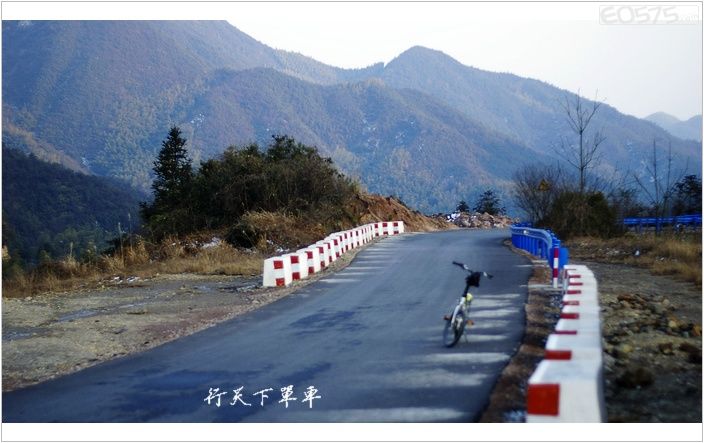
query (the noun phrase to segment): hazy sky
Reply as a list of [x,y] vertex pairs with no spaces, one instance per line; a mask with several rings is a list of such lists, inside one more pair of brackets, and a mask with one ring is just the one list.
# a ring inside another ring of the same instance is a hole
[[[492,71],[505,71],[546,81],[554,85],[591,96],[598,90],[599,96],[623,112],[641,117],[657,111],[664,111],[683,119],[702,112],[702,32],[701,19],[695,24],[652,24],[628,25],[606,24],[619,15],[623,20],[634,19],[631,12],[646,13],[653,20],[658,10],[600,10],[600,3],[588,4],[444,3],[440,4],[418,3],[355,3],[333,4],[297,3],[272,5],[240,4],[230,6],[227,18],[233,25],[270,46],[299,52],[329,64],[344,67],[362,67],[379,61],[388,62],[409,47],[420,45],[443,51],[465,64]],[[688,13],[691,9],[659,11],[660,13]],[[693,10],[702,16],[697,4]]]
[[[702,112],[702,12],[699,4],[681,3],[670,9],[648,3],[621,7],[600,3],[306,3],[279,3],[201,3],[149,4],[127,3],[105,4],[64,4],[60,7],[32,4],[3,3],[3,18],[225,19],[241,30],[269,46],[298,52],[329,64],[342,67],[363,67],[380,61],[386,63],[411,46],[420,45],[443,51],[464,64],[487,70],[507,72],[538,79],[592,97],[598,89],[600,98],[623,112],[640,117],[662,110],[684,120]],[[648,24],[621,24],[641,19]]]

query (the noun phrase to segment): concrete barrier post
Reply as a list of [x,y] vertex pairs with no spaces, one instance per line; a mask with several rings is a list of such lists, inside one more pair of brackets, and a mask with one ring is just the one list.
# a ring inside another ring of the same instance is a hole
[[316,244],[321,244],[325,246],[325,251],[327,258],[328,264],[334,262],[339,256],[339,248],[337,250],[336,239],[332,238],[328,238]]
[[390,222],[382,222],[382,225],[383,235],[389,235],[392,233],[391,226]]
[[319,250],[317,246],[313,245],[306,248],[296,251],[306,255],[306,259],[308,270],[309,276],[318,272],[322,269],[322,265]]
[[284,255],[290,262],[291,266],[292,278],[293,281],[304,279],[308,277],[307,256],[303,253],[299,253],[297,252]]
[[318,252],[319,266],[321,270],[329,266],[332,253],[331,246],[332,243],[329,241],[322,241],[312,245]]
[[290,261],[285,256],[275,257],[264,260],[263,279],[263,286],[268,287],[288,286],[292,281],[292,273]]
[[577,423],[598,423],[604,420],[603,372],[601,362],[594,360],[563,361],[543,360],[538,366],[528,382],[527,395],[526,419],[527,423],[554,422]]
[[556,289],[558,288],[559,272],[559,264],[560,250],[559,245],[553,249],[552,275],[552,287]]
[[340,257],[342,253],[341,237],[336,233],[329,236],[324,240],[330,242],[333,258],[332,256],[330,260],[331,262],[335,260]]

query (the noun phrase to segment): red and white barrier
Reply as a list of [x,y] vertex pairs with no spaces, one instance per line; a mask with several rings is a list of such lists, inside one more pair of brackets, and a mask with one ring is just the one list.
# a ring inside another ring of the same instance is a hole
[[529,381],[527,392],[527,422],[599,422],[604,420],[603,376],[602,371],[603,359],[602,352],[600,310],[598,296],[598,286],[595,276],[586,266],[576,265],[568,265],[564,267],[562,309],[554,333],[549,336],[546,343],[544,359],[538,366]]
[[361,242],[359,236],[359,231],[358,229],[354,229],[349,232],[351,232],[352,240],[352,248],[356,248],[360,246]]
[[530,423],[551,422],[582,423],[595,423],[604,421],[605,415],[603,387],[603,373],[601,360],[583,359],[579,360],[562,361],[542,360],[529,380],[527,390],[526,421]]
[[583,333],[578,335],[553,334],[549,335],[545,348],[544,360],[595,360],[602,361],[602,355],[601,338],[600,334],[590,333]]
[[345,253],[351,249],[350,244],[350,240],[349,233],[348,231],[344,231],[340,233],[342,238],[341,244],[342,248],[341,249],[342,253]]
[[372,231],[371,225],[368,224],[363,226],[364,237],[365,243],[367,243],[371,241],[373,237],[372,234],[371,229]]
[[328,238],[329,239],[322,240],[315,244],[315,246],[323,247],[324,258],[321,258],[321,262],[325,261],[325,267],[336,260],[339,256],[335,246],[335,240]]
[[293,281],[290,261],[284,257],[275,257],[264,260],[263,279],[263,286],[267,287],[288,286]]
[[332,241],[321,241],[312,246],[318,249],[320,265],[320,269],[324,269],[329,265],[334,254],[332,251]]
[[331,243],[332,256],[330,262],[334,261],[338,258],[343,254],[343,247],[342,242],[343,238],[342,235],[336,234],[332,234],[326,238],[326,241],[330,241]]
[[601,324],[593,318],[583,318],[581,319],[561,319],[556,323],[554,334],[572,335],[593,334],[601,335]]
[[263,268],[263,286],[267,287],[280,286],[288,286],[292,281],[306,278],[310,275],[321,271],[347,251],[361,246],[381,235],[397,235],[405,232],[404,221],[392,221],[367,224],[347,231],[338,232],[331,234],[323,240],[293,253],[271,258],[265,260]]
[[308,271],[308,275],[313,274],[319,272],[323,267],[323,263],[321,260],[319,247],[315,245],[312,245],[307,248],[300,249],[297,252],[305,254],[307,263]]
[[292,280],[294,281],[304,279],[308,277],[308,273],[307,258],[305,254],[296,252],[284,255],[284,257],[287,257],[291,264]]

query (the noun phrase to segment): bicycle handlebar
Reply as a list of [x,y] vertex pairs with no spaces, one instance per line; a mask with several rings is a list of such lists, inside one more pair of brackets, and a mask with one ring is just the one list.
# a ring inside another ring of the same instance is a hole
[[[469,273],[473,273],[473,271],[465,264],[454,261],[452,263],[460,267]],[[486,277],[490,279],[493,279],[493,275],[486,273],[488,272],[482,271],[478,271],[480,272]]]

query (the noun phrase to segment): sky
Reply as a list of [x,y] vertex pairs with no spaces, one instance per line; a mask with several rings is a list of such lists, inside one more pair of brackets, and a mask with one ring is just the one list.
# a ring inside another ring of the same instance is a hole
[[[599,3],[585,4],[505,3],[497,4],[475,3],[381,3],[350,3],[338,4],[297,3],[276,5],[238,4],[229,8],[227,18],[230,23],[260,41],[276,48],[299,52],[331,65],[349,68],[366,66],[380,61],[386,63],[411,46],[419,45],[442,51],[464,64],[491,71],[508,72],[545,81],[554,85],[592,97],[596,94],[609,104],[628,114],[643,117],[662,110],[684,120],[702,111],[702,28],[699,6],[678,9],[604,9]],[[696,25],[683,21],[693,13],[700,18]],[[623,23],[641,19],[645,24],[619,24],[619,16]]]
[[223,19],[263,43],[275,48],[298,52],[334,66],[349,68],[363,67],[379,62],[387,63],[406,49],[419,45],[442,51],[466,65],[491,71],[508,72],[545,81],[556,86],[599,99],[627,114],[642,117],[661,110],[684,120],[702,112],[702,13],[700,3],[657,4],[635,3],[618,5],[599,3],[538,3],[372,2],[322,3],[318,2],[238,3],[52,3],[3,3],[3,19]]

